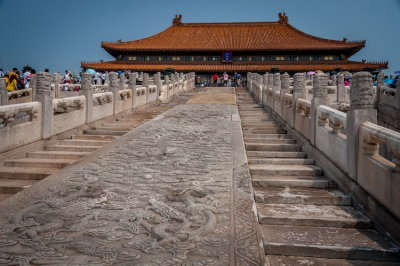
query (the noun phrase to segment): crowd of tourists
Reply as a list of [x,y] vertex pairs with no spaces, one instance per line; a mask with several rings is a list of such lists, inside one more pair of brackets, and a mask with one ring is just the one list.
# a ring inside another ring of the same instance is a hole
[[242,87],[246,85],[246,78],[244,77],[240,74],[236,72],[232,75],[230,75],[226,72],[223,72],[222,75],[218,75],[218,73],[216,73],[211,76],[197,76],[196,80],[196,84],[203,87],[207,86],[226,87]]
[[0,78],[1,78],[5,79],[7,91],[13,91],[21,89],[28,88],[30,82],[31,76],[36,74],[36,70],[27,66],[24,66],[21,71],[14,67],[11,71],[5,72],[4,71],[4,70],[0,68]]

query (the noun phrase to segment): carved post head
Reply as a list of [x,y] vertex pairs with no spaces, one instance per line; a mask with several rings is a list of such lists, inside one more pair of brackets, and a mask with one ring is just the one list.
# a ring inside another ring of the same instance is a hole
[[272,73],[268,73],[268,81],[267,82],[268,88],[271,88],[273,85],[273,78],[274,80],[273,75]]
[[165,84],[167,84],[168,86],[169,82],[169,76],[167,75],[166,74],[164,78]]
[[109,75],[110,84],[110,88],[117,88],[119,86],[118,79],[118,74],[115,72],[110,72]]
[[149,82],[149,74],[148,73],[144,73],[143,76],[143,85],[147,85]]
[[119,83],[120,89],[123,89],[125,84],[125,74],[123,73],[121,73],[119,79]]
[[372,75],[368,72],[356,72],[352,77],[351,87],[350,92],[350,104],[351,110],[362,109],[374,109],[373,97],[374,93],[373,94]]
[[36,90],[36,95],[51,95],[51,88],[52,76],[50,73],[42,72],[38,74],[37,73]]
[[289,74],[285,72],[285,73],[281,75],[281,89],[283,90],[287,90],[288,92],[290,85],[290,83]]
[[337,75],[333,74],[335,75],[330,76],[332,77],[332,86],[336,86],[337,84]]
[[293,92],[300,96],[300,97],[304,97],[305,89],[305,74],[303,73],[295,73],[294,75],[294,79]]
[[380,88],[383,86],[384,74],[385,73],[381,71],[377,76],[377,87]]
[[93,74],[87,73],[82,73],[81,80],[81,90],[90,90],[91,88]]
[[324,73],[319,73],[315,75],[313,79],[313,98],[326,98],[328,94],[327,92],[328,80],[328,76]]
[[266,85],[267,85],[268,81],[268,73],[265,73],[263,76],[263,84]]
[[344,84],[344,75],[343,74],[339,74],[337,77],[337,85],[339,85],[343,86]]
[[2,92],[7,91],[6,86],[6,82],[4,78],[0,78],[0,92]]
[[274,74],[273,75],[273,85],[274,89],[280,89],[281,85],[280,73],[276,73]]
[[135,86],[136,84],[136,73],[129,73],[128,75],[129,81],[129,85],[131,86]]
[[263,76],[259,74],[257,74],[257,82],[260,86],[263,82]]

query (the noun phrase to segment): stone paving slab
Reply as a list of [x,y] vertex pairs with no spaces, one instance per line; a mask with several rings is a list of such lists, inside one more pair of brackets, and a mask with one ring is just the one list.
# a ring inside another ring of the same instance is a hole
[[47,178],[0,204],[0,264],[19,265],[154,265],[263,265],[264,261],[261,237],[258,231],[249,173],[240,128],[240,121],[236,105],[191,104],[178,106],[130,132],[111,144],[76,163]]

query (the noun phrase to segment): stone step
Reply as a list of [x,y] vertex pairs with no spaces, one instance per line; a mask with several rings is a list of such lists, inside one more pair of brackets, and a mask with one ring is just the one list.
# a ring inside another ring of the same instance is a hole
[[86,146],[103,146],[111,142],[112,141],[106,140],[91,140],[73,139],[65,139],[67,140],[62,140],[58,141],[58,144],[61,145]]
[[17,193],[22,190],[29,187],[38,181],[34,180],[29,180],[9,179],[0,179],[0,193],[3,194],[13,194]]
[[274,158],[248,158],[248,163],[251,164],[263,164],[268,165],[266,164],[277,165],[312,165],[315,163],[313,159],[308,159],[288,158],[283,158],[285,159],[279,158],[280,159]]
[[255,164],[253,165],[249,165],[250,173],[253,175],[270,175],[275,176],[273,175],[292,176],[319,176],[323,174],[323,172],[321,168],[317,166],[313,165],[281,165]]
[[245,146],[247,151],[297,151],[297,152],[301,151],[302,146],[297,144],[271,144],[257,143],[247,144],[247,142]]
[[122,129],[118,128],[112,128],[100,126],[97,126],[93,128],[94,130],[101,131],[107,131],[116,132],[114,131],[118,132],[120,131],[123,132],[127,132],[131,130],[129,129],[120,128]]
[[54,145],[49,145],[45,146],[45,150],[50,151],[65,151],[82,152],[92,152],[102,147],[98,146],[78,146],[66,145],[62,145],[52,144]]
[[323,176],[274,176],[256,175],[252,175],[252,181],[253,187],[278,187],[283,188],[287,187],[294,188],[292,187],[299,188],[317,188],[321,189],[330,188],[335,188],[336,184],[331,180]]
[[341,206],[325,205],[321,206],[317,205],[291,204],[272,204],[256,203],[258,217],[260,224],[291,225],[321,227],[355,228],[371,228],[373,225],[370,219],[350,206]]
[[71,164],[77,160],[69,159],[60,159],[38,158],[21,158],[19,159],[10,159],[3,161],[3,165],[5,166],[18,167],[27,167],[46,168],[63,168]]
[[72,136],[72,139],[92,140],[96,140],[111,141],[115,140],[119,137],[115,136],[105,135],[94,135],[83,134],[79,135],[76,135]]
[[244,120],[246,121],[241,121],[242,126],[261,126],[268,125],[281,126],[281,125],[273,120],[269,120],[261,122],[262,121],[254,121]]
[[266,123],[280,125],[279,123],[278,123],[274,120],[270,118],[264,118],[266,117],[258,118],[242,118],[241,116],[241,123],[242,125],[255,124],[261,124]]
[[128,126],[116,125],[108,124],[104,124],[99,127],[94,128],[100,130],[104,130],[121,131],[129,131],[133,129],[135,127],[133,126]]
[[373,229],[336,228],[308,226],[290,226],[268,225],[261,225],[261,231],[263,238],[263,242],[265,253],[269,255],[276,255],[299,256],[320,257],[336,259],[369,260],[375,261],[400,262],[399,247]]
[[308,266],[397,266],[400,265],[396,262],[389,262],[365,260],[336,259],[332,259],[311,257],[289,256],[267,255],[265,259],[269,262],[264,265],[267,266],[297,266],[301,265]]
[[245,130],[249,130],[253,131],[256,130],[282,130],[282,127],[279,125],[271,125],[265,124],[267,125],[242,125],[242,129]]
[[117,121],[115,122],[110,122],[100,125],[103,127],[123,127],[132,128],[137,126],[141,124],[139,123],[132,122],[128,123],[128,122]]
[[286,134],[286,130],[280,128],[278,129],[243,129],[243,133],[246,134]]
[[47,168],[25,167],[18,167],[0,166],[0,178],[3,179],[17,179],[36,180],[40,180],[55,172],[59,170],[60,169],[54,168]]
[[325,205],[350,206],[352,201],[350,196],[345,194],[338,190],[332,189],[299,188],[286,188],[264,187],[254,187],[255,201],[259,203],[278,204],[302,204]]
[[264,158],[306,158],[307,156],[308,155],[304,152],[295,152],[275,151],[247,151],[247,154],[248,158],[257,158],[255,159]]
[[10,194],[0,193],[0,202],[1,202],[14,195],[15,194]]
[[245,138],[245,143],[248,144],[259,144],[257,143],[266,144],[295,144],[298,142],[294,139],[268,139],[250,138]]
[[84,130],[85,135],[86,134],[93,135],[106,135],[117,136],[121,136],[127,133],[129,131],[117,131],[107,130],[89,129],[91,130],[87,129],[89,130]]
[[291,139],[291,136],[287,134],[253,134],[244,132],[243,134],[245,139],[261,139],[259,140],[268,139]]
[[59,151],[38,151],[34,152],[30,152],[26,154],[26,157],[33,158],[41,158],[60,159],[73,159],[77,160],[81,158],[90,154],[90,152],[77,152]]

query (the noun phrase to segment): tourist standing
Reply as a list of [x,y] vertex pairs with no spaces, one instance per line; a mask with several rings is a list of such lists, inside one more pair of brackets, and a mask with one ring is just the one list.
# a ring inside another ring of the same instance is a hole
[[101,74],[97,71],[96,71],[94,75],[93,82],[94,84],[98,84],[98,80],[99,80]]
[[213,85],[214,87],[217,83],[218,79],[218,75],[215,73],[212,77]]
[[226,88],[228,82],[229,76],[225,71],[223,74],[223,83]]
[[107,73],[103,72],[101,74],[102,85],[106,84],[105,83],[106,78],[106,74]]
[[70,74],[68,70],[65,70],[64,80],[64,84],[69,84],[71,79],[71,78]]
[[27,68],[23,74],[23,86],[24,88],[28,88],[30,80],[31,74],[31,69]]
[[7,91],[13,91],[17,90],[17,76],[15,75],[10,75],[11,72],[3,76],[4,80],[5,79]]
[[0,78],[4,76],[4,73],[2,68],[0,68]]

